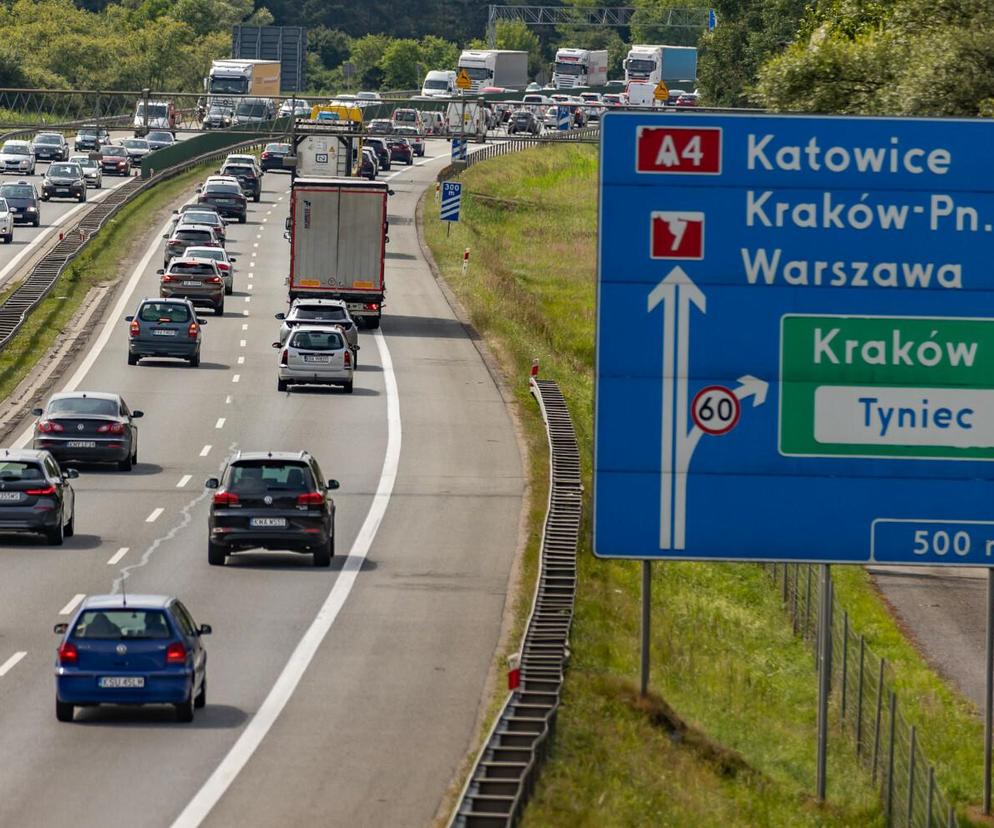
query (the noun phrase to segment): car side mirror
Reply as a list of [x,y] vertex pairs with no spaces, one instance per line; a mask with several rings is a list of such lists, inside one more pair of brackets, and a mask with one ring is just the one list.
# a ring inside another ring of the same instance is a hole
[[64,635],[68,630],[68,623],[58,623],[54,625],[53,630],[54,634]]
[[166,239],[167,240],[169,239],[169,235],[167,234],[163,234],[162,237],[162,239]]
[[198,635],[209,635],[212,633],[212,629],[211,625],[207,624],[201,624],[198,630]]
[[73,468],[68,468],[63,474],[64,479],[77,479],[79,476],[79,471]]
[[391,196],[395,195],[395,191],[392,189],[388,189],[388,195]]
[[197,320],[198,325],[202,327],[207,325],[207,321],[203,319],[198,317]]
[[340,484],[338,480],[334,479],[329,479],[327,483],[329,490],[336,490],[340,488]]
[[285,229],[289,231],[291,228],[291,220],[289,216],[285,219]]
[[236,261],[239,260],[235,257],[229,257],[229,261],[232,263],[238,262]]
[[134,320],[135,317],[133,315],[129,315],[125,317],[125,321],[126,321],[130,322]]
[[272,344],[272,348],[276,349],[280,349],[282,345],[278,342],[273,342]]
[[208,478],[205,483],[205,488],[210,489],[218,489],[220,485],[219,479],[215,478]]
[[33,416],[41,416],[43,413],[43,409],[41,408],[32,408],[31,412]]
[[276,314],[275,313],[274,318],[278,320],[284,320],[286,319],[286,315],[284,312],[280,312]]
[[384,238],[384,243],[386,244],[390,243],[390,238],[387,234]]
[[136,419],[141,418],[144,416],[144,412],[141,410],[134,410],[132,413],[132,418]]
[[156,274],[159,275],[163,275],[165,272],[165,270],[160,268],[156,270]]

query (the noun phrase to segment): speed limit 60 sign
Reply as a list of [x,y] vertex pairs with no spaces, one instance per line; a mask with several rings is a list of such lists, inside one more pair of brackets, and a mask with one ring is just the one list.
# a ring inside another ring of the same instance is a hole
[[738,422],[741,414],[741,403],[730,388],[714,385],[701,389],[695,396],[692,403],[691,412],[694,424],[705,433],[716,436],[725,434],[732,430]]

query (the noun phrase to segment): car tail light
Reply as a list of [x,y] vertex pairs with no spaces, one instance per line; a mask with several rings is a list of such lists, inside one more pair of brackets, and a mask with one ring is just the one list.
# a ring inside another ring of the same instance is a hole
[[60,423],[48,421],[39,421],[36,427],[38,432],[43,433],[63,432],[64,428]]
[[297,496],[297,506],[321,506],[324,502],[324,496],[319,492],[308,492]]
[[227,506],[240,503],[238,495],[228,491],[220,490],[213,495],[213,505]]
[[346,350],[343,356],[344,367],[351,367],[351,352],[348,350]]
[[375,311],[379,309],[379,303],[366,303],[363,307],[367,310]]
[[281,365],[286,366],[288,363],[288,349],[284,349],[281,354],[280,363]]
[[28,489],[24,493],[29,496],[50,496],[56,494],[56,489],[54,485],[51,484],[43,488]]
[[217,265],[220,270],[226,272],[229,270],[229,265],[225,263],[219,262],[218,261]]
[[125,429],[124,425],[120,423],[109,423],[101,426],[97,429],[98,433],[108,433],[118,435],[124,434]]
[[209,283],[216,284],[220,284],[224,280],[219,276],[213,276],[204,280]]
[[135,337],[139,335],[141,329],[140,324],[137,320],[133,320],[130,324],[130,336]]
[[183,664],[186,662],[187,652],[185,645],[180,642],[174,642],[169,644],[166,650],[166,664]]
[[161,276],[161,282],[167,282],[180,281],[174,278],[171,274],[167,273]]
[[196,338],[199,332],[199,325],[195,322],[191,322],[188,328],[188,337],[192,339],[192,338]]
[[78,648],[73,642],[63,642],[58,649],[58,655],[59,663],[63,665],[75,665],[78,661]]
[[264,152],[260,155],[262,159],[266,159],[270,157],[270,153],[268,152]]

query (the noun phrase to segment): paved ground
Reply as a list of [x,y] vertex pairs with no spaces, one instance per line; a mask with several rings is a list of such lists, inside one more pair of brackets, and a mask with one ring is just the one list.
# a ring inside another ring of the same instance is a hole
[[[192,801],[182,824],[195,824],[205,812],[211,825],[427,825],[470,742],[489,665],[496,646],[515,547],[523,486],[521,463],[512,423],[485,367],[438,290],[417,246],[413,216],[417,198],[444,160],[440,157],[393,174],[387,308],[381,335],[363,331],[355,392],[276,392],[273,314],[286,308],[287,243],[282,238],[289,178],[268,173],[263,201],[252,206],[249,224],[229,227],[239,270],[224,318],[208,318],[200,369],[165,362],[126,366],[126,326],[118,317],[131,312],[139,296],[157,293],[158,240],[108,319],[109,330],[80,369],[77,388],[120,391],[132,408],[142,408],[139,466],[130,474],[84,468],[78,483],[77,535],[58,550],[33,541],[0,538],[0,824],[104,826],[128,817],[144,825],[170,825]],[[179,594],[200,622],[211,623],[209,703],[193,725],[176,725],[166,709],[93,709],[79,712],[74,724],[58,724],[54,717],[52,624],[75,595],[107,592],[124,572],[130,590]],[[206,493],[200,486],[235,448],[309,449],[343,486],[338,501],[338,556],[330,571],[313,568],[308,557],[276,553],[239,555],[221,569],[206,562]],[[302,663],[294,650],[316,622],[334,620],[289,696],[277,678]],[[431,141],[428,156],[441,156],[445,145]],[[273,698],[287,703],[273,715]]]

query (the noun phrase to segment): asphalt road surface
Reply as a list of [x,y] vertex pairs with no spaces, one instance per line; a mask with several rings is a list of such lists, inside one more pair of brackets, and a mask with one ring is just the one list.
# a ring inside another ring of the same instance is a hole
[[[282,238],[289,178],[269,172],[261,204],[250,204],[249,223],[229,225],[229,248],[239,261],[225,316],[207,318],[200,369],[165,361],[126,366],[127,315],[143,295],[156,295],[162,242],[156,237],[85,356],[62,384],[82,390],[119,391],[132,408],[141,408],[138,466],[130,473],[83,467],[77,490],[76,535],[59,549],[34,541],[0,537],[0,825],[60,826],[153,825],[428,825],[469,744],[498,636],[516,542],[523,487],[521,460],[512,424],[495,384],[421,259],[413,218],[417,197],[447,160],[445,143],[431,141],[425,163],[393,171],[387,270],[388,302],[380,332],[362,331],[354,395],[322,390],[276,391],[274,313],[286,309],[287,242]],[[81,596],[109,592],[125,575],[128,591],[178,594],[200,622],[210,623],[208,705],[191,725],[176,724],[169,708],[91,708],[80,711],[72,725],[55,722],[52,624],[65,619]],[[309,450],[342,485],[337,497],[338,556],[329,571],[313,567],[309,556],[264,552],[234,556],[224,568],[208,567],[206,555],[207,492],[201,487],[233,449]]]

